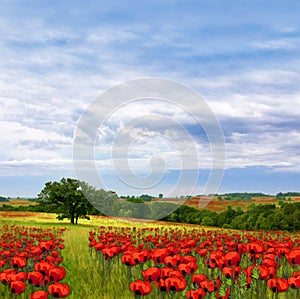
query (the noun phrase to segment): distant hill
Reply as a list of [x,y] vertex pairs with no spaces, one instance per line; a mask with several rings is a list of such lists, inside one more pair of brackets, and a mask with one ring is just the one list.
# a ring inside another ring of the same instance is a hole
[[243,193],[227,193],[220,195],[217,196],[218,200],[250,200],[255,197],[273,197],[272,195],[261,193],[249,193],[245,192]]
[[[249,206],[253,204],[257,205],[261,204],[265,205],[266,204],[274,204],[277,206],[279,206],[280,201],[277,196],[273,195],[252,196],[250,199],[245,199],[248,197],[240,197],[236,196],[226,200],[224,199],[220,200],[218,196],[213,197],[213,199],[206,204],[204,208],[218,213],[226,210],[228,206],[232,206],[234,208],[239,207],[243,210],[246,211]],[[203,197],[201,201],[201,197],[192,197],[191,199],[186,201],[185,204],[196,208],[202,208],[201,202],[203,199]],[[300,196],[291,196],[287,197],[280,198],[288,202],[300,202]],[[222,195],[224,198],[228,195]],[[205,202],[205,197],[204,200]]]
[[272,195],[261,193],[236,193],[216,194],[213,198],[205,196],[193,196],[187,200],[175,198],[161,198],[163,199],[156,198],[152,200],[155,201],[166,202],[173,203],[182,204],[193,207],[197,209],[204,209],[219,213],[226,210],[228,206],[232,206],[234,208],[239,207],[243,210],[246,211],[249,206],[253,204],[257,205],[262,204],[273,204],[279,206],[280,201],[283,200],[289,202],[300,202],[300,195],[297,196],[297,192],[288,192],[282,194],[294,194],[280,197],[276,195]]

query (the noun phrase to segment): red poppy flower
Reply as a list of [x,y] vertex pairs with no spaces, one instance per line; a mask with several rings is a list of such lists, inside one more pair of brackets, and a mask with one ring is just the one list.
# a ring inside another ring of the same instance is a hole
[[192,284],[193,282],[194,286],[198,286],[199,287],[201,282],[205,281],[207,278],[207,276],[203,274],[194,274],[192,277]]
[[251,277],[252,275],[252,271],[255,267],[255,265],[250,265],[252,266],[249,266],[245,268],[244,267],[244,272],[247,277]]
[[35,264],[34,266],[34,270],[38,272],[39,272],[44,275],[48,275],[49,271],[53,266],[52,267],[51,263],[47,262],[42,260],[42,261]]
[[198,268],[197,264],[193,262],[191,262],[187,264],[181,264],[178,266],[178,270],[184,275],[189,274],[193,274]]
[[274,267],[279,268],[280,265],[275,262],[274,260],[267,258],[265,259],[264,257],[263,262],[262,264],[267,267]]
[[186,287],[187,283],[185,279],[184,278],[176,277],[170,277],[165,280],[165,283],[168,290],[177,292],[179,291],[183,291]]
[[174,270],[170,272],[169,273],[169,278],[174,277],[184,278],[183,274],[179,271],[178,270]]
[[227,279],[231,278],[235,278],[238,277],[238,276],[241,272],[241,268],[242,267],[238,266],[233,268],[231,267],[224,267],[222,270],[223,273]]
[[189,256],[184,256],[183,259],[183,263],[189,264],[188,263],[192,262],[196,263],[197,261],[197,260],[194,256],[188,255]]
[[286,279],[282,278],[272,278],[267,281],[267,284],[268,288],[274,292],[284,292],[288,290],[289,286],[288,281]]
[[143,250],[140,252],[137,251],[132,253],[132,256],[135,262],[135,263],[139,264],[137,263],[143,263],[147,261],[151,258],[151,255],[149,251],[147,250]]
[[45,275],[47,276],[43,276],[43,278],[40,282],[39,285],[40,287],[49,285],[51,282],[50,278],[48,277],[50,276]]
[[3,259],[7,259],[11,257],[12,253],[10,250],[5,250],[1,252],[0,251],[0,255],[1,255]]
[[160,278],[161,270],[159,268],[155,267],[152,267],[142,271],[142,274],[145,279],[150,282],[158,282],[159,278]]
[[51,254],[54,258],[58,258],[59,256],[59,252],[55,251],[52,251]]
[[186,293],[186,297],[189,299],[203,299],[205,297],[206,293],[203,289],[199,288],[201,289],[193,290],[188,290]]
[[165,257],[169,255],[169,251],[167,249],[163,248],[157,248],[159,249],[155,249],[152,253],[152,258],[156,265],[157,264],[164,264],[164,261]]
[[259,273],[260,271],[259,279],[264,280],[266,280],[270,278],[270,273],[269,268],[263,265],[259,265],[258,267]]
[[48,292],[41,290],[37,291],[36,291],[28,296],[30,296],[30,299],[48,299]]
[[220,288],[221,282],[219,279],[214,279],[216,280],[205,280],[200,283],[200,287],[206,291],[206,292],[210,292],[210,293],[214,292]]
[[106,248],[102,249],[102,253],[104,254],[105,259],[110,259],[118,255],[120,251],[120,247],[114,246],[116,247]]
[[32,246],[30,250],[31,254],[34,256],[38,256],[42,253],[42,249],[38,246]]
[[0,274],[0,281],[5,285],[9,284],[10,281],[9,280],[8,274],[3,272],[1,273]]
[[135,266],[136,264],[136,263],[131,253],[127,252],[121,257],[121,262],[126,265],[129,266]]
[[11,265],[15,268],[22,268],[26,267],[26,265],[27,263],[25,258],[24,257],[14,256],[11,261]]
[[46,241],[42,241],[39,243],[39,247],[40,247],[42,251],[46,251],[50,250],[50,243],[49,243]]
[[217,266],[218,260],[222,257],[222,253],[219,251],[212,251],[210,255],[207,259],[204,260],[204,264],[209,268],[216,268]]
[[300,265],[300,249],[294,249],[296,250],[292,250],[288,255],[287,253],[287,258],[289,262],[292,266],[295,266]]
[[135,281],[130,283],[130,288],[131,290],[134,294],[143,296],[148,294],[151,293],[152,289],[152,288],[151,284],[147,281],[137,280]]
[[204,249],[201,249],[196,252],[202,257],[205,257],[208,253],[208,251],[205,247]]
[[294,289],[296,288],[300,288],[300,276],[296,277],[292,277],[288,278],[288,283],[290,287]]
[[234,267],[238,266],[240,262],[240,258],[241,258],[239,254],[240,253],[234,252],[228,252],[224,257],[226,266],[229,267]]
[[26,287],[26,286],[25,282],[21,281],[14,281],[10,283],[10,289],[12,293],[18,295],[24,292],[24,291]]
[[57,266],[58,267],[52,268],[49,270],[49,274],[48,275],[51,281],[53,281],[57,282],[63,279],[66,275],[66,271],[63,267]]
[[164,279],[159,279],[159,280],[156,284],[157,288],[161,291],[164,292],[169,291],[167,287]]
[[198,268],[198,264],[197,266],[196,262],[189,262],[188,264],[191,268],[190,274],[193,274]]
[[43,274],[39,272],[35,272],[37,271],[33,272],[29,272],[28,275],[28,280],[29,284],[36,286],[39,286],[43,279]]
[[263,252],[264,250],[264,248],[262,244],[256,242],[252,242],[248,244],[247,245],[247,249],[249,253],[254,254],[259,254]]
[[96,250],[97,251],[101,251],[104,247],[105,249],[105,247],[104,243],[100,242],[96,242],[98,243],[95,243],[94,247]]
[[27,273],[25,272],[18,272],[16,275],[15,280],[22,281],[24,281],[25,282],[27,278]]
[[183,257],[181,255],[177,254],[178,255],[170,256],[165,257],[165,261],[164,259],[165,264],[169,267],[175,267],[179,265],[179,264],[183,262]]
[[165,279],[169,278],[171,272],[175,270],[174,269],[169,267],[168,267],[164,266],[166,267],[161,268],[161,272],[160,277],[165,280]]
[[56,282],[55,282],[47,288],[50,294],[54,297],[58,298],[62,298],[67,297],[70,293],[70,289],[68,285],[67,284],[63,284]]

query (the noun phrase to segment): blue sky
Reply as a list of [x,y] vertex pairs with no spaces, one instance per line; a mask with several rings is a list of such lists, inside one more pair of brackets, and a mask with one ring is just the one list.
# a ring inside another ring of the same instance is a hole
[[[299,15],[300,3],[296,1],[114,1],[103,3],[96,1],[14,1],[2,0],[0,4],[0,167],[0,196],[36,196],[47,181],[59,179],[66,176],[75,177],[72,154],[73,136],[80,117],[98,95],[117,84],[142,77],[159,77],[174,80],[191,88],[202,96],[214,112],[222,127],[226,143],[226,163],[224,179],[218,192],[253,191],[275,194],[280,191],[299,191],[300,173],[300,124],[299,120],[300,102],[300,24]],[[170,168],[165,179],[152,190],[145,190],[150,193],[168,193],[180,176],[180,171],[190,171],[192,166],[180,165],[180,156],[173,143],[164,138],[167,129],[172,136],[188,146],[188,138],[175,133],[175,126],[166,128],[167,122],[155,128],[137,121],[124,127],[124,120],[142,117],[147,104],[119,109],[107,122],[100,131],[95,156],[99,171],[108,188],[116,190],[118,194],[139,194],[145,192],[124,186],[113,172],[110,156],[111,144],[120,128],[129,136],[127,141],[136,142],[130,154],[130,165],[137,174],[147,175],[151,155],[161,154]],[[201,193],[209,173],[209,143],[185,114],[157,104],[154,109],[163,117],[175,115],[174,119],[185,126],[193,138],[201,135],[195,143],[200,159],[200,175],[195,193]],[[197,114],[196,104],[189,112]]]

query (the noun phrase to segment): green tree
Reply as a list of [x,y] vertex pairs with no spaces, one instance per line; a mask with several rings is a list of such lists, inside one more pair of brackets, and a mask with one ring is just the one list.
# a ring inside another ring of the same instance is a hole
[[212,218],[208,216],[206,216],[202,219],[201,224],[201,225],[206,226],[213,226],[214,224],[214,222]]
[[92,204],[88,201],[84,194],[88,194],[84,192],[89,192],[89,194],[97,194],[97,190],[86,183],[75,179],[67,178],[62,178],[58,183],[57,181],[51,182],[47,182],[45,186],[38,196],[37,200],[40,207],[42,207],[49,212],[54,212],[58,214],[57,218],[61,220],[65,218],[70,219],[70,223],[73,224],[78,223],[78,219],[81,218],[89,219],[88,214],[93,208]]
[[163,194],[161,192],[159,195],[160,200],[162,197],[163,199]]
[[137,203],[144,203],[144,201],[140,198],[130,198],[125,200],[128,202]]
[[140,196],[138,197],[144,201],[151,201],[153,198],[154,197],[147,194],[143,194]]

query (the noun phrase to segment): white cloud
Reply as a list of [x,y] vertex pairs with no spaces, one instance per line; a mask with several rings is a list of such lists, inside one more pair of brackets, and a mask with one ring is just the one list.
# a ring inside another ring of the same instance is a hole
[[[211,24],[206,16],[185,15],[184,22],[171,22],[167,20],[152,21],[113,25],[92,22],[82,27],[53,23],[38,14],[34,16],[22,12],[22,18],[14,20],[10,15],[1,19],[0,33],[1,37],[0,50],[3,58],[0,62],[0,123],[1,127],[0,144],[1,148],[0,165],[2,175],[12,173],[25,175],[29,172],[40,173],[71,170],[73,134],[80,116],[99,93],[119,83],[140,77],[151,76],[167,77],[185,83],[204,95],[208,103],[224,125],[227,144],[227,167],[270,166],[279,171],[299,171],[299,128],[295,127],[300,109],[299,70],[299,37],[281,37],[276,34],[297,34],[297,25],[279,24],[270,37],[271,25],[262,26],[260,34],[237,26],[243,21],[234,19],[230,24],[217,23]],[[179,124],[194,125],[195,121],[176,106],[152,101],[134,106],[126,105],[111,115],[107,125],[100,128],[101,139],[96,148],[97,166],[109,171],[113,165],[110,159],[111,143],[115,138],[118,130],[123,127],[123,139],[119,147],[127,149],[126,143],[138,142],[131,149],[129,160],[132,168],[139,172],[146,168],[152,155],[161,155],[171,170],[183,167],[187,169],[199,166],[192,161],[182,166],[180,162],[180,151],[174,146],[176,142],[185,148],[184,155],[192,155],[190,138],[170,123],[169,117]],[[208,143],[202,138],[195,143],[200,159],[200,167],[207,168],[211,167],[211,153]],[[287,50],[292,52],[289,58],[269,58],[264,54],[268,50],[276,51]],[[145,112],[160,115],[163,120],[150,123],[143,118]],[[193,103],[188,109],[197,117],[201,116],[201,103]],[[159,134],[166,134],[173,143],[159,138]],[[282,124],[291,121],[286,127]]]

